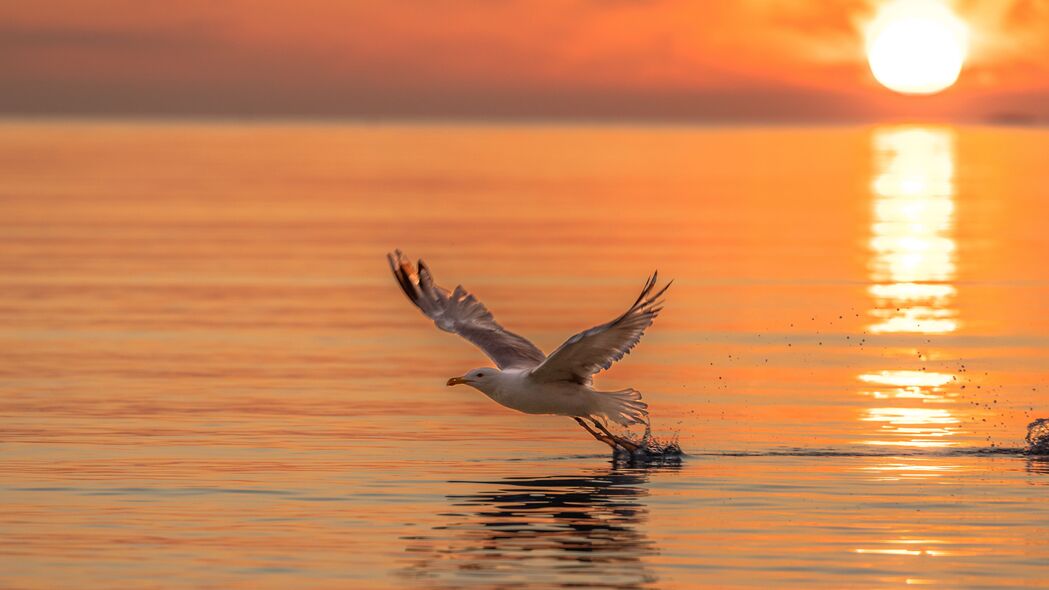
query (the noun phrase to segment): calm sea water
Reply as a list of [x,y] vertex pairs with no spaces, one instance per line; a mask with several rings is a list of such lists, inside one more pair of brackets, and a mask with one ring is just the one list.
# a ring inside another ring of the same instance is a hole
[[[1049,461],[1019,454],[1027,422],[1049,414],[1049,169],[1049,131],[938,127],[762,128],[4,122],[0,126],[0,584],[4,588],[306,588],[713,587],[882,588],[911,584],[979,588],[1049,585]],[[549,351],[572,333],[612,318],[629,304],[652,268],[676,280],[664,312],[636,351],[598,380],[605,389],[633,386],[645,392],[657,437],[677,437],[689,455],[676,464],[614,465],[603,447],[567,418],[516,415],[466,388],[445,388],[444,381],[486,361],[471,345],[434,329],[399,293],[383,258],[395,246],[425,258],[443,284],[466,284],[508,325]]]

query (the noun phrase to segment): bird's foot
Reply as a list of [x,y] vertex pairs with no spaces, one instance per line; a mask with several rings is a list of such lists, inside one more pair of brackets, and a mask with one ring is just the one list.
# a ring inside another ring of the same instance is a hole
[[[632,454],[636,453],[640,447],[639,445],[630,441],[623,437],[618,436],[612,433],[602,424],[599,421],[591,419],[591,422],[605,435],[628,452]],[[614,445],[612,449],[616,449]]]
[[609,438],[591,428],[582,418],[574,417],[574,420],[579,424],[596,439],[610,446],[614,452],[617,450],[617,444],[613,439]]

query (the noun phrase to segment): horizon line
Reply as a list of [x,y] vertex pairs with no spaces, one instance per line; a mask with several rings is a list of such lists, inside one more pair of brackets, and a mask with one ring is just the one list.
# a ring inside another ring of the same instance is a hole
[[1038,128],[1049,127],[1049,118],[1026,113],[1021,114],[1005,113],[990,116],[956,117],[901,116],[885,117],[717,117],[595,116],[523,115],[485,116],[403,115],[378,116],[372,115],[219,113],[70,113],[0,112],[0,123],[59,122],[78,122],[174,123],[181,122],[227,124],[288,124],[427,125],[579,126],[718,127],[845,127],[879,125],[924,125]]

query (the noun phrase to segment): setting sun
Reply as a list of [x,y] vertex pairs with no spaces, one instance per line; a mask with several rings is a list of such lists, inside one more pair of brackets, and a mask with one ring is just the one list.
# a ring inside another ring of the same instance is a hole
[[867,53],[871,71],[879,83],[894,91],[905,94],[933,94],[952,86],[959,76],[967,51],[967,26],[945,5],[936,1],[899,0],[883,7],[869,29]]

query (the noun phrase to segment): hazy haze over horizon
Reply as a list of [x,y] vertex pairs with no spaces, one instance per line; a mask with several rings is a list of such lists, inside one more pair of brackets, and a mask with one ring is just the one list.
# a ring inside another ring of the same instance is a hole
[[0,99],[0,115],[185,116],[404,118],[758,121],[868,121],[907,118],[944,121],[1000,119],[1045,120],[1049,115],[1049,75],[1044,57],[1049,54],[1049,5],[1031,0],[951,3],[973,30],[970,58],[958,84],[940,95],[918,98],[895,95],[872,80],[863,53],[863,31],[880,3],[872,1],[776,2],[752,0],[713,7],[666,0],[605,2],[574,0],[555,11],[521,0],[478,5],[462,0],[384,5],[307,0],[290,7],[276,2],[187,2],[157,8],[113,0],[85,4],[59,0],[0,7],[0,74],[7,83]]

